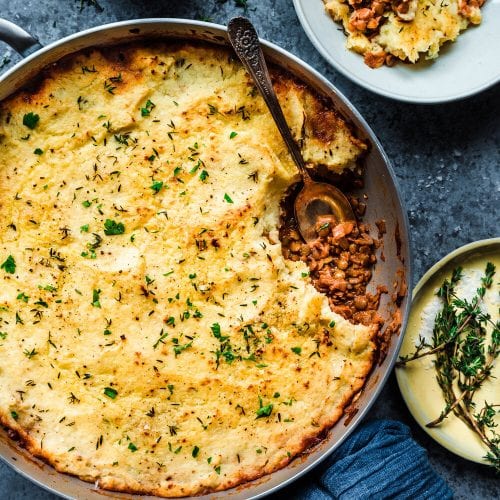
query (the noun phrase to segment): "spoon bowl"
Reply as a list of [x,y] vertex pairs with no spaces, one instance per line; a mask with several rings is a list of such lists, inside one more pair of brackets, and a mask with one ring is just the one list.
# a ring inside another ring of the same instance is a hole
[[305,184],[297,196],[294,203],[295,215],[300,232],[305,241],[308,242],[315,240],[318,236],[317,227],[317,223],[320,216],[330,215],[336,224],[348,221],[356,221],[354,213],[348,200],[340,190],[332,185],[325,183],[311,181],[303,183]]
[[295,200],[294,207],[299,231],[304,240],[308,242],[315,240],[318,236],[316,229],[317,218],[322,215],[331,215],[336,222],[356,221],[353,210],[344,194],[338,189],[331,185],[313,181],[308,172],[300,150],[291,133],[273,87],[267,66],[255,28],[247,18],[237,17],[230,20],[228,24],[228,35],[230,43],[243,64],[252,77],[266,104],[291,155],[302,177],[304,185]]

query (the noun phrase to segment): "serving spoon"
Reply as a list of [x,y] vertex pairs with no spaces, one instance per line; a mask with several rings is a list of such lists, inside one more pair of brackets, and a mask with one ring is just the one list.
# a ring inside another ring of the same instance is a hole
[[294,209],[299,231],[306,242],[314,241],[318,236],[316,229],[317,220],[319,216],[326,215],[334,216],[336,223],[347,221],[356,221],[355,215],[349,202],[343,193],[332,185],[314,181],[308,172],[300,150],[291,133],[273,87],[269,73],[255,28],[247,18],[241,17],[235,17],[228,22],[228,35],[230,43],[243,64],[252,77],[266,104],[291,155],[299,171],[303,181],[303,185],[294,202]]

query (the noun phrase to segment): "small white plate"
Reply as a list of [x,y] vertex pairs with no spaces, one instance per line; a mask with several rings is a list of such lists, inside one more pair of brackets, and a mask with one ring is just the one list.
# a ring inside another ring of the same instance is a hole
[[378,94],[401,101],[417,103],[440,103],[464,98],[482,91],[500,81],[500,0],[487,0],[482,8],[483,18],[481,25],[471,26],[460,34],[455,42],[446,44],[441,47],[439,58],[429,61],[422,61],[414,65],[397,62],[394,67],[383,66],[377,69],[372,69],[365,65],[362,56],[345,47],[346,38],[339,23],[335,22],[326,12],[322,0],[294,0],[294,6],[301,24],[312,43],[332,66],[354,82]]
[[[457,417],[451,413],[438,427],[428,428],[426,424],[438,417],[446,405],[436,378],[436,373],[433,363],[434,356],[427,356],[409,363],[403,368],[396,368],[396,378],[404,400],[413,416],[423,430],[439,443],[450,451],[466,459],[480,463],[488,463],[484,458],[488,450],[476,433]],[[403,356],[413,353],[419,341],[419,336],[425,332],[423,326],[426,322],[425,318],[434,314],[430,314],[431,308],[435,314],[439,306],[435,308],[430,304],[435,298],[435,293],[445,278],[450,278],[453,269],[460,265],[467,272],[477,275],[477,286],[488,261],[497,266],[491,289],[486,292],[490,298],[488,309],[493,321],[498,320],[500,271],[500,237],[471,243],[453,251],[432,267],[421,279],[414,290],[410,315],[399,354]],[[500,359],[496,359],[490,380],[486,380],[473,398],[481,408],[485,400],[492,404],[500,404],[500,386],[498,382],[500,375]]]

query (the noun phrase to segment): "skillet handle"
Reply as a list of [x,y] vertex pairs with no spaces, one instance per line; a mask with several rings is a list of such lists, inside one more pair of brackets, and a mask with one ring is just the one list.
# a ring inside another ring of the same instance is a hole
[[0,18],[0,40],[5,42],[20,54],[25,57],[43,47],[38,40],[23,29],[11,22]]

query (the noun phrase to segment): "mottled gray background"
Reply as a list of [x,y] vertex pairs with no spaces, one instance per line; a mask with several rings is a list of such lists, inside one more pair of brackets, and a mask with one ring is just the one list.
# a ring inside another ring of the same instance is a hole
[[[499,236],[500,148],[500,85],[466,101],[434,106],[403,104],[383,98],[362,89],[335,72],[316,51],[302,30],[294,11],[292,0],[248,0],[247,16],[255,23],[261,36],[296,54],[322,73],[352,101],[376,133],[393,163],[408,213],[412,232],[415,283],[430,266],[450,251],[470,241]],[[80,0],[0,0],[0,16],[17,23],[35,35],[45,44],[83,29],[113,21],[149,17],[173,17],[212,20],[223,25],[233,16],[246,11],[234,0],[167,0],[163,1],[135,0],[99,0],[102,11],[84,1],[82,10]],[[417,426],[404,405],[393,376],[372,411],[372,416],[400,419],[411,427],[415,437],[428,451],[432,464],[447,479],[457,498],[499,498],[499,479],[487,468],[458,458],[436,444]],[[57,498],[33,485],[0,463],[0,499],[19,499],[34,498],[44,500]],[[8,47],[0,43],[0,73],[20,59]],[[12,61],[1,68],[4,57]],[[500,64],[499,60],[490,63]]]

